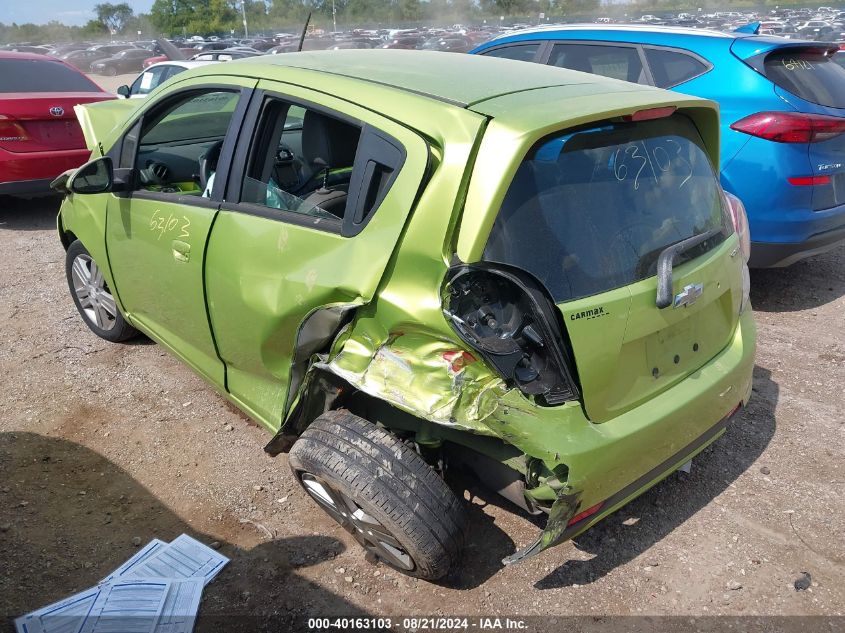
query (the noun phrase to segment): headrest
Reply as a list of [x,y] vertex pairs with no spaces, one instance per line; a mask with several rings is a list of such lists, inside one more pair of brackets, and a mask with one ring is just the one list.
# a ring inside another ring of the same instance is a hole
[[356,126],[346,123],[311,110],[307,110],[303,119],[302,138],[302,149],[304,157],[309,164],[313,164],[317,159],[321,159],[332,168],[352,167],[361,131]]

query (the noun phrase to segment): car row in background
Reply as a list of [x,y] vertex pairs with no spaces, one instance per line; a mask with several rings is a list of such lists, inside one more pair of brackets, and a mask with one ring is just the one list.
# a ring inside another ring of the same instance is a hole
[[712,99],[721,105],[721,181],[724,188],[744,201],[748,214],[753,242],[751,267],[787,266],[803,258],[831,249],[845,240],[845,69],[833,60],[841,55],[837,45],[767,36],[645,25],[589,25],[531,29],[495,39],[472,51],[477,54],[551,65]]
[[74,111],[75,105],[115,99],[114,95],[104,91],[90,79],[67,62],[40,54],[0,51],[0,194],[26,195],[50,192],[49,183],[58,175],[85,162],[90,154]]

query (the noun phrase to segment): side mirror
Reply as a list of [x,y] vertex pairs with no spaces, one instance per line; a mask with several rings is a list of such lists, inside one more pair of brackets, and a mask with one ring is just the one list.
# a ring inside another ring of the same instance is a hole
[[125,85],[120,85],[117,89],[116,93],[120,96],[124,98],[129,98],[130,96],[130,90],[129,86]]
[[113,164],[111,157],[105,156],[91,161],[79,168],[68,180],[66,186],[67,190],[73,193],[86,194],[104,193],[112,190],[114,181]]

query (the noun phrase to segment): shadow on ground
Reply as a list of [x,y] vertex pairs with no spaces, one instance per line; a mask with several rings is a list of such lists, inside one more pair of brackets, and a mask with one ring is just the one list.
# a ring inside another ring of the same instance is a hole
[[[131,540],[138,535],[144,543],[153,538],[171,540],[183,532],[209,544],[213,539],[195,531],[128,474],[97,453],[69,441],[25,432],[0,434],[0,616],[10,619],[92,586],[137,551]],[[345,548],[341,542],[328,536],[307,536],[278,539],[246,551],[224,541],[220,550],[232,560],[205,590],[196,632],[288,630],[304,629],[307,617],[318,615],[368,615],[357,607],[296,573],[297,568],[310,566],[338,555]]]
[[755,366],[753,394],[748,407],[732,421],[724,435],[694,459],[691,473],[676,473],[575,539],[576,548],[595,556],[588,560],[569,560],[534,584],[539,590],[589,584],[644,553],[716,498],[757,460],[776,433],[775,409],[780,391],[768,370]]
[[0,230],[13,230],[17,231],[55,229],[57,216],[61,202],[61,198],[54,196],[37,197],[29,199],[5,196],[0,196]]
[[841,246],[828,253],[801,261],[787,268],[751,270],[751,299],[754,310],[760,312],[789,312],[817,308],[836,300],[845,294],[845,247]]

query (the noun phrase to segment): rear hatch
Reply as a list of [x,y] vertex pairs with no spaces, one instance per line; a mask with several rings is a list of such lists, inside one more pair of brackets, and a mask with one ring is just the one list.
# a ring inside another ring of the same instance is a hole
[[1,58],[0,63],[0,148],[11,152],[22,153],[60,150],[83,149],[87,146],[73,109],[75,105],[114,99],[114,96],[102,91],[82,74],[58,61],[23,58]]
[[[717,176],[695,124],[682,113],[652,120],[616,123],[549,136],[534,147],[520,167],[504,201],[485,250],[485,259],[520,266],[542,280],[561,312],[571,345],[587,415],[593,422],[603,422],[633,408],[692,374],[726,347],[735,331],[742,292],[741,264]],[[657,307],[657,262],[662,251],[689,238],[710,233],[709,237],[679,256],[673,271],[672,306]]]
[[[802,181],[812,186],[812,206],[815,211],[845,204],[845,118],[845,69],[834,61],[832,56],[840,50],[837,45],[822,43],[801,43],[782,45],[762,53],[753,44],[753,38],[738,41],[732,46],[734,53],[774,83],[774,92],[787,104],[787,108],[796,112],[821,116],[814,125],[817,129],[812,142],[807,143],[809,173],[793,175],[797,177],[813,177]],[[827,121],[823,117],[837,117],[842,121]]]

